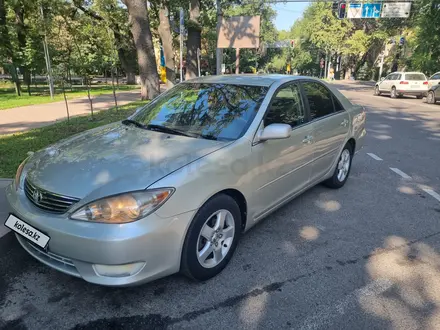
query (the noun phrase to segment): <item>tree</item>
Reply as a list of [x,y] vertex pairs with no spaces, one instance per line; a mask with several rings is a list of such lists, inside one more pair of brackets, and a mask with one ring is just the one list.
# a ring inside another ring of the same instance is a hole
[[199,23],[200,13],[200,0],[190,0],[190,15],[189,20],[187,24],[188,28],[187,48],[186,65],[186,79],[194,78],[198,76],[198,51],[201,47],[201,31],[202,29]]
[[134,42],[136,46],[141,85],[141,99],[151,99],[155,97],[159,94],[159,80],[157,72],[157,67],[156,63],[148,13],[147,4],[145,0],[124,0],[124,2],[127,7],[129,15],[129,21],[131,25],[131,31],[134,38]]
[[173,37],[171,29],[169,17],[170,13],[168,3],[165,1],[161,1],[159,5],[159,23],[158,30],[162,44],[165,60],[167,87],[169,88],[173,86],[175,82],[176,78],[175,71],[175,65],[173,43]]

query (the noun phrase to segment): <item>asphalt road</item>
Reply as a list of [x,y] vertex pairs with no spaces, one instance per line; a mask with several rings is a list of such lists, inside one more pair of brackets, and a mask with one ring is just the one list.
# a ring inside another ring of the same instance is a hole
[[132,329],[374,329],[440,329],[440,201],[434,193],[440,193],[440,105],[427,105],[414,98],[392,100],[388,97],[373,97],[371,88],[356,84],[338,85],[350,99],[367,107],[368,133],[365,147],[355,158],[349,180],[344,188],[333,191],[318,185],[270,216],[244,236],[230,265],[217,277],[199,285],[177,275],[139,287],[118,289],[95,286],[57,272],[35,261],[22,250],[10,233],[0,238],[0,329]]

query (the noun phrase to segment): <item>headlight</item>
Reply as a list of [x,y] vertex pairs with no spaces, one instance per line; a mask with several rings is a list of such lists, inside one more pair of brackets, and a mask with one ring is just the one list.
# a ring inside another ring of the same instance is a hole
[[14,182],[15,188],[17,191],[20,185],[20,181],[23,170],[26,163],[28,159],[27,157],[19,166],[17,170]]
[[132,222],[140,219],[155,211],[158,208],[169,198],[174,191],[174,188],[161,188],[163,189],[158,189],[126,193],[101,199],[90,203],[84,206],[73,213],[70,218],[78,220],[109,223],[118,224]]

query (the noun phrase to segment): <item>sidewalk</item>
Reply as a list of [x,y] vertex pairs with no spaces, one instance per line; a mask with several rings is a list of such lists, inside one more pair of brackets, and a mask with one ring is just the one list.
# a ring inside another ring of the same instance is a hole
[[[67,117],[65,105],[65,101],[51,103],[38,105],[34,105],[4,110],[0,110],[0,135],[23,131],[48,125],[56,121]],[[90,105],[87,97],[68,99],[70,116],[73,116],[90,113]],[[94,110],[98,111],[107,109],[114,106],[113,94],[104,94],[106,95],[92,96]],[[117,97],[118,105],[123,105],[140,99],[140,91],[133,91],[129,92],[121,92],[117,93]]]

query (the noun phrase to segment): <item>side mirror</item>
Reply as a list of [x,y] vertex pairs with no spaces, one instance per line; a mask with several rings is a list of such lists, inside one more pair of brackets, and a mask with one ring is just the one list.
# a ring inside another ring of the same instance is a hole
[[290,125],[286,124],[278,124],[274,123],[276,124],[271,124],[264,128],[262,132],[260,133],[259,137],[259,141],[273,140],[278,139],[285,139],[290,137],[292,129]]
[[380,80],[381,82],[385,80],[385,77],[381,77]]

